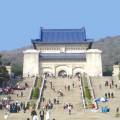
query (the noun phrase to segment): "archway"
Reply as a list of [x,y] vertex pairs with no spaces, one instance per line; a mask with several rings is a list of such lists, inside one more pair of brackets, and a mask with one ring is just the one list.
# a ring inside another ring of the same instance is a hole
[[79,72],[78,71],[75,75],[75,76],[80,77],[81,73]]
[[62,70],[58,72],[58,76],[65,77],[67,76],[67,72],[64,70]]
[[60,65],[55,68],[56,72],[56,76],[61,75],[59,74],[64,74],[69,75],[71,70],[71,68],[65,65]]
[[74,68],[73,69],[73,75],[76,76],[80,76],[83,72],[84,74],[84,69],[80,67],[76,67]]
[[43,67],[45,68],[42,68],[43,72],[44,75],[52,77],[50,76],[53,76],[53,72],[52,68],[47,67]]
[[47,72],[43,73],[46,77],[52,77],[54,75],[50,72]]

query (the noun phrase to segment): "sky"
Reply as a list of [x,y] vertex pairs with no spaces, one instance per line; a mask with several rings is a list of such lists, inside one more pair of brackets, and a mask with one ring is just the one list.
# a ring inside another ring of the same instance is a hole
[[85,26],[86,30],[87,38],[91,38],[95,40],[95,41],[105,37],[108,36],[113,36],[120,35],[120,0],[0,0],[0,51],[3,50],[10,50],[23,47],[29,45],[31,45],[31,39],[34,39],[39,38],[40,27],[47,28],[58,28],[56,29],[62,28],[69,29],[75,28],[73,29],[78,29]]

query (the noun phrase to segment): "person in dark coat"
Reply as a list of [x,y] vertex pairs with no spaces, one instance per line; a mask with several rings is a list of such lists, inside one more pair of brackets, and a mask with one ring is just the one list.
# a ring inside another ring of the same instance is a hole
[[40,120],[44,120],[44,111],[42,110],[41,109],[39,115],[40,113]]

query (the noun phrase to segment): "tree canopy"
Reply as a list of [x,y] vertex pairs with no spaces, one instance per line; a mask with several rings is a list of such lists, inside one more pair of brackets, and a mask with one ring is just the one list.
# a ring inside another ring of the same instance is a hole
[[2,62],[1,59],[2,55],[0,55],[0,84],[2,81],[6,81],[10,79],[10,77],[7,70],[6,69],[6,68],[3,64],[2,66]]

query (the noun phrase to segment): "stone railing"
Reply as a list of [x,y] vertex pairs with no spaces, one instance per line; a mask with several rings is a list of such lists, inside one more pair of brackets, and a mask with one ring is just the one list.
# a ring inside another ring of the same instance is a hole
[[36,110],[40,108],[42,95],[43,93],[44,85],[46,80],[45,75],[44,75],[42,79],[42,84],[40,88],[39,89],[40,93],[39,91],[39,97],[36,104]]

